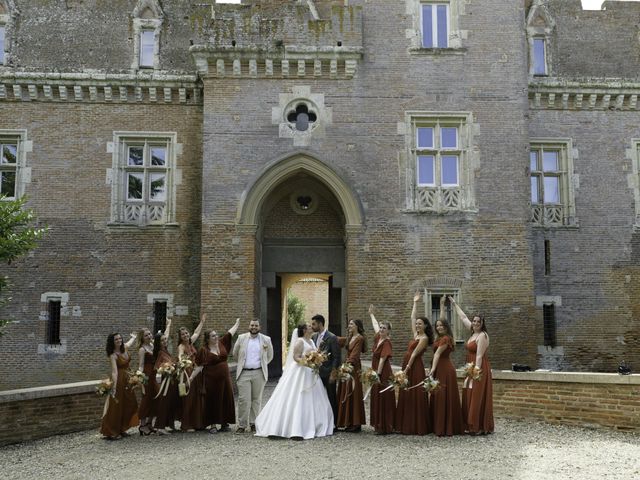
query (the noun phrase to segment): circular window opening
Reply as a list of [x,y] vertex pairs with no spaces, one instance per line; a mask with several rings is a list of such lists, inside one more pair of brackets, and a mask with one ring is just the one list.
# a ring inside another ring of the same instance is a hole
[[313,125],[317,120],[317,115],[312,111],[308,109],[307,105],[303,104],[297,104],[295,111],[290,112],[287,117],[288,122],[295,125],[295,129],[303,133],[313,127]]

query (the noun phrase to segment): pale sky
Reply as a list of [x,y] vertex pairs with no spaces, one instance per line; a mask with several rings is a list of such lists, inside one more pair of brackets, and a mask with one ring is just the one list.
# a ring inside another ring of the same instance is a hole
[[[583,7],[584,9],[599,10],[601,9],[601,5],[603,2],[603,0],[582,0]],[[240,0],[217,0],[217,3],[240,3]],[[626,0],[629,1],[640,1],[640,0]]]

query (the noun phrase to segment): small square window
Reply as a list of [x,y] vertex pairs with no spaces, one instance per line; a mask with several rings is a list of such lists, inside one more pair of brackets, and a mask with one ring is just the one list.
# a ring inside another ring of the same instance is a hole
[[553,172],[559,170],[558,165],[558,151],[544,151],[543,158],[543,172]]
[[128,166],[143,166],[143,158],[144,146],[137,146],[135,147],[128,147]]
[[441,127],[441,149],[457,149],[458,145],[457,135],[458,129],[455,127]]
[[418,143],[417,145],[419,149],[428,149],[434,147],[434,129],[429,127],[417,127],[418,139]]

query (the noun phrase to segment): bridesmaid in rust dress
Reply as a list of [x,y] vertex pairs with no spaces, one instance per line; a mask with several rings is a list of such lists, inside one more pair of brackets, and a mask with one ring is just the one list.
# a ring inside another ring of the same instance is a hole
[[367,423],[366,422],[362,386],[360,378],[362,368],[360,359],[361,353],[366,351],[366,340],[364,336],[364,328],[361,320],[351,320],[348,325],[348,335],[346,339],[340,336],[339,341],[347,349],[347,357],[346,362],[353,366],[352,381],[340,382],[337,389],[338,407],[338,416],[336,424],[336,428],[343,428],[348,432],[361,432],[361,426]]
[[[204,429],[204,425],[202,425],[202,405],[201,390],[197,382],[191,382],[187,395],[182,397],[180,422],[181,420],[181,430],[185,431],[190,430],[197,430]],[[195,367],[186,372],[192,380],[195,375],[196,362],[197,351],[193,345],[197,340],[201,332],[207,315],[202,313],[200,322],[191,336],[185,327],[180,328],[178,334],[178,359],[183,355],[188,357],[193,363]]]
[[[201,374],[196,379],[196,383],[199,383],[203,396],[202,426],[211,426],[209,432],[213,434],[219,431],[225,432],[229,430],[229,423],[235,423],[235,411],[233,391],[228,363],[228,355],[231,350],[231,341],[239,326],[240,320],[239,317],[226,334],[219,338],[215,331],[205,331],[203,346],[199,351],[196,360],[199,366],[195,375]],[[220,424],[220,431],[215,427]]]
[[141,399],[138,410],[138,416],[140,420],[139,431],[141,435],[148,435],[153,432],[152,421],[155,415],[154,410],[154,404],[153,400],[157,393],[158,387],[155,377],[153,348],[152,334],[149,329],[143,328],[138,334],[138,349],[139,365],[138,370],[143,372],[148,378],[148,383],[144,387],[144,392]]
[[393,433],[396,407],[395,400],[395,393],[392,388],[383,393],[379,393],[388,385],[392,372],[391,366],[392,350],[392,345],[389,335],[391,330],[391,326],[390,322],[383,322],[379,323],[374,316],[374,308],[372,304],[369,308],[369,312],[375,334],[372,352],[372,369],[376,371],[380,379],[380,383],[371,387],[370,417],[370,425],[374,427],[375,434],[383,435]]
[[463,419],[465,431],[473,435],[482,434],[488,434],[494,431],[492,375],[490,363],[487,354],[489,343],[489,338],[483,317],[475,314],[471,322],[461,308],[455,302],[452,297],[449,297],[464,325],[471,330],[472,334],[466,344],[467,353],[466,362],[475,364],[481,371],[481,376],[479,380],[466,379],[463,385],[462,404]]
[[100,431],[107,440],[116,440],[126,435],[128,429],[138,424],[137,409],[137,402],[134,392],[128,388],[128,371],[130,360],[128,349],[135,343],[136,335],[132,333],[130,341],[125,344],[120,333],[115,333],[108,336],[106,347],[106,352],[111,364],[111,377],[114,386],[106,401],[106,410],[103,415]]
[[[159,393],[153,401],[155,416],[154,428],[159,435],[167,434],[167,426],[174,430],[174,422],[177,417],[179,401],[177,382],[174,377],[164,379],[159,375],[156,374],[156,382],[159,386]],[[170,334],[170,327],[172,320],[168,317],[165,331],[157,333],[154,340],[154,373],[156,373],[161,366],[168,364],[174,364],[175,362],[168,351],[168,341]]]
[[434,433],[438,436],[450,436],[464,433],[456,371],[449,354],[454,350],[454,342],[451,328],[446,320],[445,299],[444,294],[440,301],[440,318],[436,323],[435,327],[437,338],[433,345],[434,353],[430,375],[440,382],[440,388],[436,391],[431,393],[430,400],[431,416]]
[[[399,394],[396,415],[396,431],[403,434],[424,435],[432,432],[428,403],[428,397],[420,386],[409,390],[401,390]],[[425,371],[422,357],[428,345],[432,343],[433,334],[431,325],[427,317],[417,317],[417,306],[421,296],[419,292],[415,294],[411,318],[411,326],[414,339],[409,342],[407,350],[403,358],[402,368],[408,377],[410,387],[421,383],[425,378]]]

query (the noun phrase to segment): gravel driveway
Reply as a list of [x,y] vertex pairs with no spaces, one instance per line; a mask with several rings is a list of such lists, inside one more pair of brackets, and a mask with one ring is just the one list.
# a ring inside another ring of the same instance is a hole
[[496,434],[480,437],[458,436],[450,438],[400,436],[376,436],[368,426],[360,434],[338,433],[331,437],[307,441],[275,440],[228,433],[213,435],[202,432],[143,437],[135,435],[115,442],[103,441],[97,431],[76,433],[0,448],[0,471],[4,479],[124,479],[165,478],[256,479],[305,479],[432,478],[447,480],[485,479],[489,480],[600,479],[640,480],[640,434],[557,426],[531,422],[496,419]]

